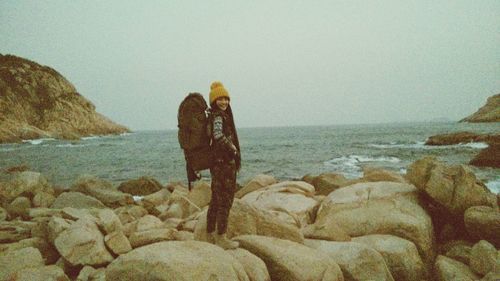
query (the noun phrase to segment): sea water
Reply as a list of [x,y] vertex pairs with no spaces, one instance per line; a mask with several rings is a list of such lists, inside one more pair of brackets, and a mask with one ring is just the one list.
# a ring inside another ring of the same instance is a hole
[[[340,173],[349,178],[361,177],[363,166],[375,166],[399,172],[404,174],[411,163],[427,155],[431,155],[449,164],[466,164],[488,145],[484,143],[475,143],[441,146],[424,146],[426,139],[432,135],[462,131],[481,133],[500,133],[499,123],[472,124],[448,122],[450,123],[406,123],[351,125],[263,128],[238,128],[242,158],[242,168],[238,176],[238,182],[242,184],[257,174],[269,174],[280,180],[299,179],[308,174],[316,175],[326,172]],[[96,136],[83,138],[79,141],[67,141],[51,139],[41,139],[15,144],[0,145],[0,169],[4,170],[10,167],[25,164],[32,170],[41,172],[54,184],[68,187],[81,175],[93,175],[117,184],[124,181],[144,176],[151,176],[164,184],[177,181],[186,181],[185,161],[177,139],[177,130],[163,130],[161,131],[143,131],[113,136]],[[500,169],[471,167],[475,173],[493,192],[498,193],[500,188]],[[210,173],[204,171],[203,177],[208,178]],[[7,177],[5,173],[0,172],[1,177]]]

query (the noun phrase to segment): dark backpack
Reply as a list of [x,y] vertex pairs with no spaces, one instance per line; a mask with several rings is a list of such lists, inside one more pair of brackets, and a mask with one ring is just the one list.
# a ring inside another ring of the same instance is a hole
[[180,104],[178,112],[178,137],[179,143],[184,152],[189,188],[191,188],[191,182],[201,178],[197,172],[208,169],[212,166],[212,152],[210,144],[210,124],[209,120],[208,107],[206,102],[202,95],[198,93],[190,93]]

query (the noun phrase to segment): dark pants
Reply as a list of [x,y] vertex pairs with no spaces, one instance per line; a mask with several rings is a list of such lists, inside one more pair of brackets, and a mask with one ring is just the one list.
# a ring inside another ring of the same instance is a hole
[[232,206],[236,188],[236,166],[233,160],[228,163],[216,163],[211,169],[211,184],[212,194],[207,215],[207,233],[211,233],[215,231],[216,225],[218,234],[223,234],[226,232],[229,213]]

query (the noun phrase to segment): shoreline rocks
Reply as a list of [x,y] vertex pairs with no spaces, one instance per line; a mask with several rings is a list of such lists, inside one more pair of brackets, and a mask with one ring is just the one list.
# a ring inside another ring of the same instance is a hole
[[129,133],[129,129],[112,121],[96,111],[95,105],[82,96],[71,83],[55,70],[32,61],[11,55],[0,55],[0,100],[0,143],[12,143],[41,138],[51,138],[75,140],[85,136],[100,135]]
[[[380,169],[366,169],[364,177],[347,182],[336,174],[304,177],[313,184],[302,181],[278,181],[271,176],[258,175],[242,188],[232,207],[228,222],[228,237],[240,242],[239,249],[225,251],[212,244],[206,233],[206,212],[211,193],[209,184],[200,180],[190,192],[183,184],[173,183],[164,186],[152,178],[128,181],[120,188],[104,180],[91,176],[77,178],[71,188],[58,193],[42,174],[30,171],[16,173],[6,182],[0,182],[0,264],[9,266],[0,266],[0,280],[169,280],[172,275],[187,280],[200,280],[210,274],[214,280],[395,280],[401,281],[440,280],[496,280],[500,269],[498,258],[500,215],[497,199],[466,167],[448,165],[431,158],[423,158],[410,165],[406,176]],[[138,194],[144,191],[149,194],[136,201],[131,200],[131,194],[122,191]]]

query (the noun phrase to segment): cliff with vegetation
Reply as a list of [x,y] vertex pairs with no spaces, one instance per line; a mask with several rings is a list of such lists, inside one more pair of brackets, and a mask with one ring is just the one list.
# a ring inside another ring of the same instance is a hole
[[461,120],[460,122],[500,122],[500,94],[495,94],[497,95],[492,96],[487,99],[487,103],[476,112],[473,114]]
[[96,135],[118,134],[130,131],[125,127],[115,123],[97,112],[94,105],[77,92],[74,86],[60,74],[52,68],[40,65],[32,61],[11,55],[0,55],[0,143],[7,143],[18,142],[28,139],[47,138],[70,139],[78,139],[85,136]]

